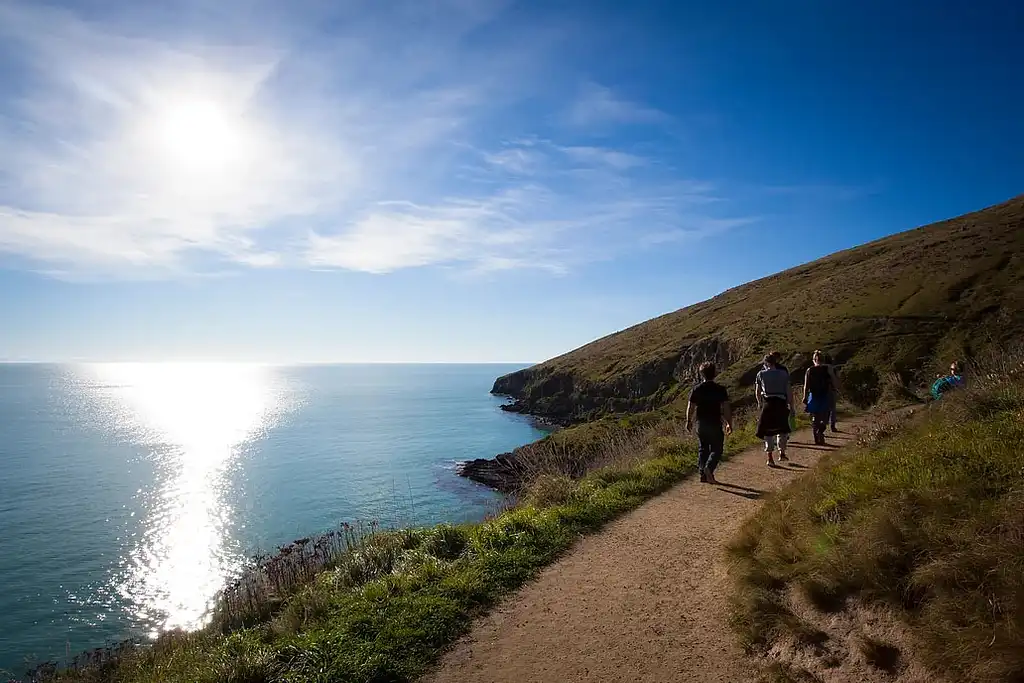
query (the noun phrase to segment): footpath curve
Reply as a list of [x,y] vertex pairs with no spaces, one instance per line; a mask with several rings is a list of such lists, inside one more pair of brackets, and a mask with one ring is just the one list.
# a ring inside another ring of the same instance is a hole
[[752,448],[719,465],[716,486],[701,483],[693,476],[575,545],[564,557],[541,572],[539,577],[476,622],[470,633],[444,655],[437,669],[423,677],[420,683],[503,683],[634,682],[665,683],[669,681],[739,683],[758,680],[754,665],[745,657],[728,625],[730,589],[723,548],[740,526],[761,505],[761,496],[798,476],[824,453],[851,442],[869,418],[839,424],[844,433],[827,435],[829,447],[815,446],[809,429],[794,433],[789,450],[790,461],[770,470],[760,448]]

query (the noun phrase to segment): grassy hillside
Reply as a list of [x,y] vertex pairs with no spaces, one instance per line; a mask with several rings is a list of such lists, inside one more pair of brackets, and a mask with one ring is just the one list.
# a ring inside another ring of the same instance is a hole
[[749,386],[763,352],[775,347],[788,356],[791,368],[799,371],[814,348],[828,349],[839,362],[847,363],[871,400],[872,387],[892,372],[904,383],[919,383],[946,366],[950,357],[970,357],[978,348],[1020,336],[1024,322],[1024,194],[1008,202],[950,220],[922,227],[839,253],[727,291],[711,299],[618,332],[543,363],[498,379],[493,391],[518,399],[513,409],[558,419],[586,420],[610,413],[648,410],[669,405],[683,396],[697,363],[712,358],[726,367],[725,379],[737,386]]
[[[896,425],[887,434],[851,453],[833,456],[767,502],[731,546],[736,584],[736,625],[747,646],[764,656],[776,680],[938,680],[990,683],[1024,681],[1024,470],[1021,465],[1021,446],[1024,442],[1024,378],[999,372],[1000,380],[978,380],[967,390],[948,395],[903,429]],[[919,666],[916,678],[909,670]]]

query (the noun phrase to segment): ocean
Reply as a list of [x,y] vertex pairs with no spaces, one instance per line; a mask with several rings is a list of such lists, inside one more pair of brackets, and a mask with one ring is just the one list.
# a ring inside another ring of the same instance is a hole
[[495,365],[360,365],[274,366],[235,364],[0,364],[0,670],[22,675],[28,662],[59,659],[127,637],[150,637],[168,628],[201,626],[213,595],[252,555],[346,522],[412,525],[480,519],[499,504],[497,494],[455,475],[457,461],[495,455],[544,435],[526,418],[499,410],[501,399],[488,394],[494,378],[521,366]]

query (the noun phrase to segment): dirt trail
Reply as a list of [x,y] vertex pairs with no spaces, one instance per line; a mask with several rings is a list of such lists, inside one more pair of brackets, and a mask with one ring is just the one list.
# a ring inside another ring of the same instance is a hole
[[[543,571],[540,576],[486,616],[444,656],[437,670],[423,678],[423,683],[560,683],[573,681],[606,682],[740,682],[756,680],[753,665],[745,659],[728,624],[728,582],[723,547],[747,517],[758,508],[761,496],[796,477],[829,449],[815,446],[809,429],[793,434],[788,462],[769,470],[761,448],[753,448],[720,465],[716,474],[720,484],[714,487],[690,478],[599,532],[583,539],[566,556]],[[845,433],[827,435],[830,446],[850,443],[861,423],[848,422],[839,426]]]

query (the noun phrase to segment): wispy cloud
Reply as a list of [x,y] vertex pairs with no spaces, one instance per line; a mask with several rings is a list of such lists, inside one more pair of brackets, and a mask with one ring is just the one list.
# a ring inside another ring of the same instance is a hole
[[579,163],[603,165],[619,170],[626,170],[647,164],[648,160],[641,156],[617,150],[590,146],[570,146],[561,148],[561,151],[571,159]]
[[[585,262],[658,242],[658,235],[697,236],[747,218],[711,214],[720,197],[712,184],[675,176],[663,164],[631,149],[541,138],[525,121],[515,138],[495,124],[507,108],[544,90],[547,55],[519,47],[474,52],[463,38],[500,15],[505,4],[444,0],[428,13],[419,2],[397,2],[373,16],[348,17],[327,35],[316,27],[332,23],[312,14],[296,24],[248,20],[238,35],[182,39],[141,13],[132,20],[80,16],[24,0],[0,0],[0,38],[16,49],[0,57],[0,67],[19,77],[1,87],[0,123],[0,250],[60,277],[84,273],[140,277],[224,268],[341,268],[376,273],[433,265],[454,265],[471,272],[535,268],[562,274]],[[578,97],[556,98],[548,105],[579,126],[622,126],[664,122],[668,115],[623,98],[607,87],[588,83]]]
[[[595,147],[568,147],[537,138],[506,144],[499,153],[480,152],[481,165],[465,177],[467,194],[431,204],[387,202],[368,208],[352,227],[335,234],[317,234],[310,237],[306,258],[315,264],[382,273],[402,268],[432,264],[465,264],[477,272],[531,267],[561,274],[583,263],[607,259],[654,245],[706,237],[751,222],[751,217],[726,219],[712,217],[708,210],[720,201],[713,184],[648,173],[648,159],[634,154]],[[476,194],[467,193],[474,186],[481,188]]]
[[569,106],[567,116],[569,123],[581,127],[629,124],[655,124],[668,122],[672,118],[667,114],[657,109],[627,99],[617,94],[609,88],[595,83],[588,83],[582,87],[578,96]]

